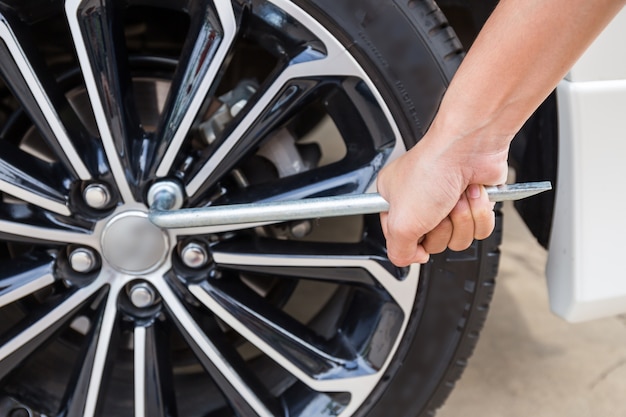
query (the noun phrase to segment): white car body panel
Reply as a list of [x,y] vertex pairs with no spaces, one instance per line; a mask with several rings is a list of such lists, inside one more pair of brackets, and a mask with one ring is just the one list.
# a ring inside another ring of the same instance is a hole
[[582,321],[626,312],[626,273],[623,266],[626,255],[626,193],[624,189],[626,158],[626,52],[623,47],[626,36],[626,9],[624,9],[594,43],[557,88],[559,127],[559,160],[555,207],[547,268],[548,285],[551,307],[556,314],[570,321]]

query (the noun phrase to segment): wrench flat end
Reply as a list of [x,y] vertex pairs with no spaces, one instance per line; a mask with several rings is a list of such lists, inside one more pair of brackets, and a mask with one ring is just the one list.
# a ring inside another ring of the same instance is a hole
[[523,183],[507,184],[496,186],[487,186],[485,188],[489,196],[490,201],[494,202],[511,201],[523,199],[529,197],[548,191],[552,190],[552,185],[550,181],[542,181],[540,182],[531,182]]

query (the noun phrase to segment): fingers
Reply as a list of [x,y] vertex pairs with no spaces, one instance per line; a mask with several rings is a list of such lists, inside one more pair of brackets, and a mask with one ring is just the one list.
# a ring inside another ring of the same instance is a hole
[[437,227],[427,234],[422,243],[422,245],[427,253],[431,254],[437,254],[446,250],[450,241],[453,230],[453,225],[450,218],[446,216]]
[[472,184],[468,188],[465,194],[468,200],[474,225],[474,238],[479,240],[486,239],[493,231],[495,227],[495,214],[493,210],[495,203],[490,201],[484,187],[480,185]]
[[479,185],[470,185],[466,191],[460,197],[457,203],[446,218],[424,236],[417,236],[410,233],[406,227],[390,224],[388,213],[381,213],[381,223],[385,237],[387,241],[388,257],[396,266],[406,266],[412,263],[426,263],[429,259],[429,255],[443,252],[448,248],[455,251],[461,251],[467,249],[475,239],[481,240],[487,238],[492,232],[495,226],[495,215],[493,211],[494,203],[490,202],[484,187]]
[[454,251],[460,251],[468,248],[471,244],[474,238],[474,222],[469,202],[465,192],[460,197],[458,202],[449,214],[453,227],[452,233],[448,247]]
[[493,212],[494,204],[489,199],[485,189],[482,185],[471,184],[467,189],[466,192],[462,194],[457,204],[450,214],[450,216],[453,226],[453,230],[448,247],[453,250],[458,251],[466,249],[469,247],[474,239],[481,240],[487,238],[492,232],[495,226],[495,213]]
[[387,256],[395,266],[403,267],[415,263],[426,263],[429,259],[429,254],[424,248],[421,243],[422,237],[416,237],[407,233],[405,229],[400,228],[389,227],[389,214],[385,212],[380,214],[381,224],[385,238],[387,242]]

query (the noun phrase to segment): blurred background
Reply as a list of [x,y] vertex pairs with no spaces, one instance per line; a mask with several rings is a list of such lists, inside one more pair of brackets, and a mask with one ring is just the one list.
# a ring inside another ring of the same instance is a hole
[[437,417],[597,417],[626,417],[626,316],[616,317],[578,324],[567,323],[550,312],[544,271],[547,253],[528,231],[510,203],[504,207],[504,236],[500,269],[491,310],[477,347],[464,374],[446,403],[439,411]]

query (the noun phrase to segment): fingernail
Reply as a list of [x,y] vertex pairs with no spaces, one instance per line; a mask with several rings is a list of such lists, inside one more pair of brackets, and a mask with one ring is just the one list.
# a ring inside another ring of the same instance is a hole
[[470,184],[468,188],[468,196],[472,199],[476,199],[480,198],[481,193],[480,186],[476,184]]

